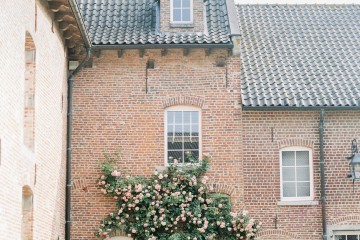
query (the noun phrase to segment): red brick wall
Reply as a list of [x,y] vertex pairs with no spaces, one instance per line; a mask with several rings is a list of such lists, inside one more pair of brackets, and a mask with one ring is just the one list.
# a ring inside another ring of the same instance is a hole
[[[319,134],[319,112],[311,111],[264,112],[244,111],[243,116],[243,133],[244,173],[245,187],[244,191],[245,207],[254,214],[254,218],[263,220],[263,235],[261,239],[321,239],[322,229],[320,194]],[[324,137],[326,184],[328,225],[343,224],[360,224],[360,219],[355,217],[360,215],[360,188],[358,183],[353,194],[352,181],[347,178],[348,168],[348,163],[344,158],[350,154],[350,145],[353,138],[360,139],[360,130],[359,111],[345,111],[337,112],[325,112],[325,128]],[[313,206],[278,206],[277,204],[280,200],[280,171],[279,148],[291,145],[298,146],[306,146],[312,148],[313,152],[314,181],[315,199],[320,204]],[[277,230],[275,230],[275,219],[277,215]]]
[[[224,191],[231,194],[235,208],[240,209],[242,192],[241,159],[241,110],[239,106],[240,96],[239,67],[239,57],[228,57],[228,87],[226,88],[226,71],[224,67],[215,67],[217,56],[227,57],[227,50],[215,50],[207,57],[203,49],[191,50],[188,56],[183,56],[182,50],[173,49],[165,56],[161,56],[161,50],[146,51],[142,59],[137,50],[126,50],[124,55],[119,59],[116,51],[102,51],[99,58],[93,58],[93,67],[82,70],[74,81],[74,111],[72,168],[74,185],[72,192],[72,239],[95,239],[94,232],[100,220],[110,211],[116,209],[114,201],[105,197],[96,187],[96,180],[101,174],[98,167],[99,162],[104,160],[103,151],[115,152],[120,149],[122,158],[117,166],[132,174],[141,175],[151,174],[157,166],[164,166],[164,107],[180,103],[194,104],[202,107],[202,145],[204,153],[212,156],[210,182],[216,183],[218,191]],[[145,93],[145,66],[149,58],[155,59],[155,69],[148,69],[148,94]]]

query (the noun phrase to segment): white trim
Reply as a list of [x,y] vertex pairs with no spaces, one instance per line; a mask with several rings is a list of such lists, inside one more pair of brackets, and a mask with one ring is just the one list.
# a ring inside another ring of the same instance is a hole
[[315,205],[319,205],[319,201],[314,201],[309,200],[305,201],[281,201],[277,202],[277,205],[280,206],[300,206]]
[[359,232],[360,234],[360,225],[330,225],[329,227],[328,225],[327,233],[328,237],[326,238],[329,240],[333,240],[335,239],[335,235],[340,233],[340,234],[344,232],[344,233],[348,232],[357,234],[355,233]]
[[[280,170],[280,192],[281,202],[287,202],[294,201],[298,202],[303,201],[312,201],[314,198],[314,192],[313,171],[313,157],[312,150],[313,149],[304,147],[292,146],[293,147],[288,147],[282,148],[279,150]],[[282,154],[283,151],[308,151],[309,153],[309,168],[310,174],[309,172],[310,180],[310,196],[308,197],[283,197],[283,189],[282,185],[283,181],[283,177]]]
[[165,109],[164,112],[164,160],[165,166],[168,166],[168,148],[167,144],[168,142],[168,138],[167,131],[168,133],[167,124],[167,113],[170,111],[197,111],[199,119],[198,118],[199,142],[199,160],[201,160],[202,156],[202,112],[201,108],[192,106],[184,105],[175,105],[177,106],[172,106]]
[[175,0],[170,0],[170,23],[175,24],[192,24],[193,22],[193,0],[190,0],[190,21],[174,21],[173,18],[173,1]]

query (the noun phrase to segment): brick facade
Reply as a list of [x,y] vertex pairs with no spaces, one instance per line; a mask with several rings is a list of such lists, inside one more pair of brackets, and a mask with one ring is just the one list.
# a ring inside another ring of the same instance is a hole
[[[0,11],[1,18],[0,25],[1,32],[0,41],[0,72],[1,76],[0,87],[0,138],[1,142],[0,167],[1,182],[0,195],[0,239],[21,239],[24,232],[24,239],[47,240],[52,239],[64,239],[65,166],[66,112],[66,98],[67,86],[66,82],[67,68],[66,50],[64,46],[64,42],[57,28],[57,23],[53,21],[53,16],[49,12],[46,1],[29,1],[2,1]],[[26,50],[36,49],[35,63],[30,69],[34,77],[34,85],[26,87],[28,73],[26,69],[27,59]],[[27,142],[24,142],[26,134],[27,105],[33,107],[34,124],[30,129],[29,136],[33,146],[27,146]],[[30,189],[33,195],[32,202],[32,210],[23,207],[23,187]],[[36,101],[30,101],[35,104],[26,104],[25,97],[27,93],[35,97]],[[25,44],[32,42],[25,40],[33,39],[33,45]],[[26,92],[27,88],[32,92]]]
[[[322,218],[320,192],[319,134],[319,111],[270,111],[264,112],[244,111],[243,116],[243,131],[244,190],[245,207],[253,214],[255,219],[260,219],[263,223],[263,229],[258,239],[322,239]],[[347,177],[348,169],[348,161],[344,158],[350,155],[351,140],[355,138],[360,139],[360,132],[359,111],[325,111],[324,147],[325,153],[325,169],[327,204],[327,218],[328,226],[336,226],[333,230],[339,229],[340,225],[360,225],[359,217],[360,213],[359,198],[359,185],[355,186],[353,193],[352,180]],[[280,205],[280,168],[279,149],[289,146],[304,146],[313,150],[313,167],[315,200],[318,205],[292,206]],[[330,237],[333,232],[329,232]]]
[[[114,201],[104,197],[96,186],[96,180],[101,173],[97,164],[104,160],[103,151],[115,152],[121,150],[121,159],[117,166],[130,174],[141,175],[150,175],[156,167],[164,166],[164,108],[176,105],[192,105],[202,108],[202,152],[212,157],[210,176],[210,183],[214,183],[215,190],[231,194],[234,207],[240,209],[243,193],[241,169],[241,121],[239,69],[239,58],[227,56],[227,50],[214,49],[210,56],[205,56],[205,51],[201,49],[192,49],[187,57],[181,49],[170,49],[166,56],[161,56],[161,50],[147,50],[141,59],[137,50],[126,50],[123,56],[119,59],[116,51],[102,51],[99,58],[94,57],[92,68],[87,68],[80,72],[74,82],[73,174],[73,179],[76,184],[72,191],[72,239],[95,239],[94,232],[100,220],[109,212],[116,208]],[[155,69],[148,69],[148,91],[146,95],[146,64],[148,59],[155,59]],[[225,67],[215,67],[217,57],[227,57],[228,75]]]

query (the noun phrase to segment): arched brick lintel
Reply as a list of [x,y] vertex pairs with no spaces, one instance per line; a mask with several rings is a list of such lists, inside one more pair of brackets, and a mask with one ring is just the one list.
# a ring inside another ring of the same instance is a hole
[[[261,240],[265,240],[270,238],[273,239],[289,239],[287,240],[299,239],[297,235],[280,229],[267,229],[269,230],[263,229],[265,230],[261,230],[257,235],[257,239]],[[273,237],[270,237],[271,236]]]
[[226,194],[230,196],[231,197],[235,191],[235,188],[224,183],[208,183],[207,186],[209,193],[217,193]]
[[360,216],[358,215],[347,215],[349,216],[345,216],[337,218],[330,222],[329,225],[338,225],[343,223],[356,222],[360,222]]
[[312,140],[298,139],[285,139],[278,141],[278,148],[281,149],[287,147],[298,146],[307,147],[312,149],[314,145],[314,142]]
[[185,96],[179,95],[181,96],[177,96],[169,98],[163,99],[162,104],[163,102],[163,107],[165,108],[178,105],[188,105],[197,107],[201,108],[203,107],[204,99],[199,97],[189,96]]

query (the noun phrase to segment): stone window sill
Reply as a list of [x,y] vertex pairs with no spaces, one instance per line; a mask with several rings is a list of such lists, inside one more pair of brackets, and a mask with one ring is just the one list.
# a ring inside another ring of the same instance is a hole
[[170,27],[173,28],[193,28],[194,26],[194,24],[192,23],[170,23]]
[[280,206],[306,206],[319,205],[319,202],[318,201],[308,200],[302,200],[298,201],[281,201],[277,202],[277,205]]

